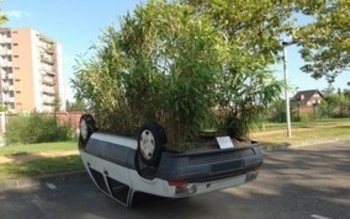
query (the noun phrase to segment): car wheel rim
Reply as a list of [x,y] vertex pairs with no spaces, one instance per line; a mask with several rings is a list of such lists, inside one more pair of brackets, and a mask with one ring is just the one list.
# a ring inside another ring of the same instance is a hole
[[80,124],[80,133],[83,139],[86,140],[88,135],[88,127],[85,120],[83,119]]
[[155,142],[154,137],[150,130],[145,130],[141,133],[140,144],[140,150],[142,155],[145,159],[150,160],[153,156],[155,148]]

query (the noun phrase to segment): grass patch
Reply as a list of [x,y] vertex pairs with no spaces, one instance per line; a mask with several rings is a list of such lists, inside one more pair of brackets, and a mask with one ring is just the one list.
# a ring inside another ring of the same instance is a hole
[[[281,148],[291,145],[302,145],[322,143],[339,139],[350,139],[350,123],[341,122],[336,126],[307,124],[301,125],[297,128],[293,125],[291,138],[287,138],[286,133],[286,127],[280,128],[275,131],[263,133],[256,133],[257,135],[252,134],[251,138],[259,142],[263,149]],[[83,164],[79,155],[72,155],[70,156],[51,158],[44,158],[32,161],[3,163],[0,166],[0,181],[3,180],[37,176],[41,175],[59,173],[83,170],[84,168]],[[49,143],[26,145],[18,145],[8,146],[0,148],[0,155],[4,156],[9,155],[15,156],[18,155],[34,155],[40,152],[49,152],[60,151],[77,150],[77,142],[61,142],[59,143]]]
[[71,142],[64,142],[46,143],[34,144],[30,144],[22,145],[24,144],[18,145],[12,145],[1,147],[0,148],[0,154],[1,156],[8,155],[26,155],[33,154],[41,152],[63,151],[74,150],[78,149],[77,148],[77,142],[69,141]]
[[26,162],[6,163],[0,164],[0,181],[5,180],[21,178],[30,177],[48,174],[51,174],[67,172],[83,170],[84,168],[83,164],[79,155],[73,155],[71,156],[62,157],[54,158],[49,158],[32,161]]
[[[350,125],[350,118],[341,118],[339,119],[321,119],[314,122],[294,122],[291,124],[292,128],[312,128],[320,126],[333,126]],[[256,132],[263,131],[271,131],[276,130],[283,129],[287,127],[287,124],[285,123],[264,123],[260,129],[252,130]]]
[[255,138],[253,134],[252,137],[259,142],[264,149],[268,149],[287,146],[290,145],[303,145],[320,143],[340,139],[350,139],[350,126],[346,125],[342,125],[344,126],[330,127],[325,126],[319,127],[315,127],[308,129],[292,129],[292,137],[288,138],[285,131],[280,132],[276,133],[267,133],[263,135],[257,135]]

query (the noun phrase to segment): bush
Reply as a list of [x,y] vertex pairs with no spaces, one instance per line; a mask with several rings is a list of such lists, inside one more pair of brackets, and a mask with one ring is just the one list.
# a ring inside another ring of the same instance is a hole
[[7,125],[6,132],[6,144],[13,144],[18,143],[27,144],[49,142],[63,141],[70,140],[72,137],[71,125],[68,123],[58,123],[54,117],[50,115],[46,114],[42,114],[34,112],[29,114],[21,114],[14,118],[9,121]]
[[316,121],[316,117],[315,117],[314,113],[304,113],[300,115],[300,122],[305,123],[314,122]]
[[100,43],[93,47],[93,53],[90,59],[83,58],[78,60],[75,71],[75,79],[71,80],[76,93],[76,98],[88,103],[90,112],[94,114],[100,130],[135,137],[139,127],[147,123],[156,122],[163,126],[167,134],[168,145],[183,149],[195,141],[204,129],[218,129],[217,135],[224,135],[228,134],[232,137],[245,137],[253,125],[260,122],[267,105],[279,97],[283,85],[274,78],[273,72],[268,69],[265,57],[253,54],[251,50],[243,49],[247,47],[246,43],[234,42],[235,37],[226,33],[233,31],[219,28],[220,24],[212,17],[211,13],[198,13],[197,9],[191,6],[165,1],[151,1],[144,6],[137,7],[133,13],[122,18],[120,28],[108,27],[101,37]]

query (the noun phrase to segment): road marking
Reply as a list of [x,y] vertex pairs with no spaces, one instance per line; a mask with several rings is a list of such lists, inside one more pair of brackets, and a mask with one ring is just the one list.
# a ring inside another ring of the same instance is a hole
[[53,184],[51,183],[46,183],[46,185],[49,189],[54,190],[58,188]]
[[317,219],[332,219],[327,217],[326,217],[314,214],[309,217],[311,217]]

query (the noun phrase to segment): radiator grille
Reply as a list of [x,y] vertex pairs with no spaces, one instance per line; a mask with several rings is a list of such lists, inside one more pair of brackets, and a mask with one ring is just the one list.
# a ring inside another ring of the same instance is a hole
[[254,150],[250,148],[242,150],[236,151],[238,150],[232,151],[221,151],[220,153],[212,154],[213,153],[205,154],[198,154],[190,157],[189,160],[189,164],[192,165],[196,165],[210,163],[228,160],[233,160],[241,158],[247,156],[255,155]]

